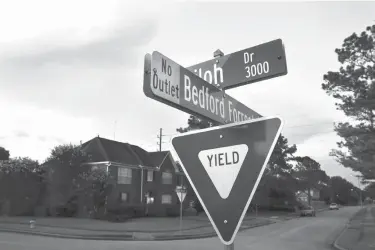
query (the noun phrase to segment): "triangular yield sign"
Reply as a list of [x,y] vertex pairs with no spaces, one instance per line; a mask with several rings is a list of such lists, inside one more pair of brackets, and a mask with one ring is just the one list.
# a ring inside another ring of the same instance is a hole
[[273,117],[271,118],[262,118],[233,124],[214,127],[182,134],[172,139],[172,146],[185,173],[198,198],[222,242],[227,245],[233,243],[235,236],[238,231],[258,185],[268,161],[281,132],[282,122],[280,118]]
[[199,152],[198,156],[203,166],[207,172],[210,178],[218,192],[220,196],[224,199],[228,197],[241,167],[248,152],[248,148],[246,144],[240,144],[242,145],[237,145],[226,147],[210,149]]

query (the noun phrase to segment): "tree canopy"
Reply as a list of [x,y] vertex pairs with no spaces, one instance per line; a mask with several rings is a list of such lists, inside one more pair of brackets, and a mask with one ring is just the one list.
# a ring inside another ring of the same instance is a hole
[[9,160],[10,155],[9,151],[4,148],[5,147],[0,147],[0,161],[3,160]]
[[321,87],[326,93],[337,100],[336,106],[338,110],[343,111],[345,115],[354,122],[342,122],[335,125],[335,131],[343,140],[337,143],[338,149],[332,150],[331,155],[335,157],[338,162],[344,166],[352,169],[361,172],[365,179],[375,179],[375,39],[375,25],[367,27],[360,35],[355,33],[344,39],[343,45],[335,50],[341,65],[338,71],[330,71],[323,76],[324,82]]
[[60,144],[62,145],[55,146],[51,151],[50,155],[46,160],[46,162],[53,160],[56,160],[63,164],[67,166],[74,166],[79,165],[90,160],[91,156],[82,151],[80,146],[79,145],[69,144]]
[[187,132],[192,130],[201,129],[207,128],[213,126],[213,124],[207,120],[191,115],[190,115],[188,119],[188,126],[184,128],[177,128],[176,131],[180,133],[182,133]]
[[0,172],[8,174],[8,173],[21,172],[33,172],[37,173],[41,170],[38,161],[33,160],[27,157],[19,157],[15,158],[12,158],[8,160],[0,161]]

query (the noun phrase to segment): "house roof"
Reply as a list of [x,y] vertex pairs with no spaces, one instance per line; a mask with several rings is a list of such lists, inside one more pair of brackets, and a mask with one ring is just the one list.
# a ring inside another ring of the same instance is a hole
[[170,152],[171,151],[159,151],[155,152],[151,152],[149,153],[153,162],[157,163],[159,165],[156,167],[161,167],[165,160],[170,160],[174,167],[177,172],[183,173],[183,171],[179,163],[174,161],[173,157],[171,157]]
[[[148,152],[140,147],[135,145],[130,144],[112,140],[104,138],[98,136],[86,142],[81,145],[81,150],[91,155],[91,159],[90,162],[109,162],[118,163],[126,165],[137,166],[141,166],[154,168],[158,168],[162,165],[165,160],[172,160],[172,164],[177,168],[177,171],[182,172],[182,170],[180,166],[174,162],[172,157],[168,157],[170,152],[168,151]],[[48,166],[53,161],[49,161],[42,164]]]
[[157,164],[157,167],[160,167],[168,155],[169,153],[169,151],[158,151],[156,152],[149,152],[149,155],[152,161],[156,164]]
[[95,162],[108,161],[137,166],[140,165],[150,167],[157,167],[157,166],[150,156],[148,152],[137,146],[127,143],[120,142],[99,137],[96,137],[82,144],[82,150],[92,155],[92,161]]

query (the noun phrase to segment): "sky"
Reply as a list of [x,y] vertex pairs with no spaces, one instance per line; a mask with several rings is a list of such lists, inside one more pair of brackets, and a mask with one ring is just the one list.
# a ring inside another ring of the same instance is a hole
[[176,134],[176,128],[187,126],[188,114],[146,97],[142,91],[144,54],[158,51],[185,67],[212,59],[214,50],[219,49],[227,54],[276,39],[281,38],[285,46],[288,69],[288,75],[228,90],[228,94],[264,116],[281,116],[285,123],[283,133],[288,139],[290,144],[297,144],[299,155],[307,155],[318,161],[329,175],[340,175],[357,184],[352,171],[338,165],[329,153],[340,139],[333,130],[333,122],[345,121],[345,116],[334,108],[334,99],[321,90],[325,72],[338,70],[340,66],[334,50],[342,45],[343,40],[354,32],[360,33],[365,27],[374,23],[375,2],[323,2],[255,3],[167,1],[74,0],[54,1],[43,0],[25,1],[18,0],[0,1],[0,98],[0,145],[9,150],[12,157],[27,156],[43,162],[54,146],[64,143],[75,143],[84,142],[98,136],[138,145],[149,151],[156,151],[159,129],[163,128],[163,150],[169,150],[171,136]]

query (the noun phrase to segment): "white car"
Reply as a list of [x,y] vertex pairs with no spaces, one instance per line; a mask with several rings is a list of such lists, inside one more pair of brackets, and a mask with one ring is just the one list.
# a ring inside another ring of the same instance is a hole
[[331,205],[330,203],[329,209],[332,210],[339,210],[339,208],[337,204],[336,203],[332,203]]

